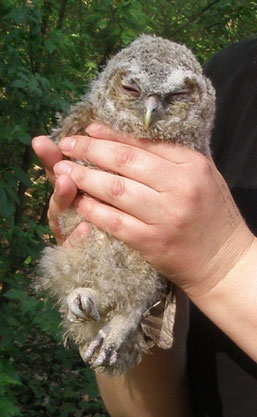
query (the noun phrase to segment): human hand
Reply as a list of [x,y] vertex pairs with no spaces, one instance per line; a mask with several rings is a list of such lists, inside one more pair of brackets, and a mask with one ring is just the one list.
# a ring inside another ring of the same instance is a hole
[[189,296],[195,293],[202,294],[209,291],[228,273],[250,244],[252,236],[243,221],[232,199],[226,184],[213,163],[197,152],[170,144],[136,139],[128,135],[118,134],[103,126],[94,124],[87,129],[90,136],[76,136],[62,140],[59,145],[64,155],[76,159],[87,160],[110,172],[96,170],[67,161],[58,162],[54,168],[56,176],[69,175],[79,189],[87,194],[76,198],[75,205],[78,212],[92,223],[141,252],[145,259],[168,278],[181,287]]
[[56,178],[53,169],[54,165],[63,159],[62,153],[56,144],[46,136],[40,136],[33,139],[32,145],[35,152],[41,161],[45,168],[46,173],[50,181],[54,187],[54,191],[50,199],[48,213],[49,226],[55,236],[58,243],[67,246],[75,246],[83,234],[84,235],[89,233],[89,225],[86,223],[82,223],[74,230],[70,236],[64,238],[60,230],[58,219],[61,213],[72,205],[77,195],[77,189],[76,185],[69,175],[61,175]]

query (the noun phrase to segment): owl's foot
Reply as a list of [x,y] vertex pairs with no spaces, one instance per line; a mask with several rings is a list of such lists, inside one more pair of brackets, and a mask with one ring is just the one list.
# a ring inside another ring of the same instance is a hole
[[[86,362],[90,362],[92,368],[94,369],[104,364],[108,364],[113,365],[117,360],[117,352],[122,342],[114,339],[113,333],[109,324],[108,324],[99,331],[94,339],[84,351],[81,347],[80,352],[82,359]],[[98,353],[95,355],[96,351]]]
[[83,288],[76,288],[67,298],[68,312],[67,319],[71,322],[76,322],[91,319],[98,321],[100,317],[96,304],[93,297],[93,292],[91,289]]
[[134,315],[125,317],[120,315],[115,316],[114,318],[99,331],[93,340],[86,348],[82,346],[80,348],[80,355],[85,362],[89,362],[91,368],[95,369],[99,367],[107,367],[114,365],[117,361],[120,348],[127,343],[130,334],[135,331],[138,326],[139,319],[135,313]]

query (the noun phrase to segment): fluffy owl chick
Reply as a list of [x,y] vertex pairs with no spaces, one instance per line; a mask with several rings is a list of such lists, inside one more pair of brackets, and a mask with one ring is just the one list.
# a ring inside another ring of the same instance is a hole
[[[82,359],[97,371],[105,371],[111,374],[119,374],[140,361],[143,352],[148,352],[148,344],[140,324],[145,311],[168,294],[168,281],[151,267],[137,251],[134,250],[93,226],[90,237],[81,242],[77,248],[51,247],[46,248],[41,260],[42,280],[42,287],[57,297],[65,326],[67,330],[66,335],[78,344]],[[156,138],[180,144],[197,150],[209,156],[209,140],[214,116],[215,94],[211,83],[202,73],[201,67],[190,50],[183,46],[158,37],[142,36],[111,59],[92,85],[91,90],[80,103],[73,106],[67,116],[59,121],[59,125],[53,134],[53,139],[58,142],[62,137],[78,134],[85,134],[86,127],[93,121],[100,121],[119,131],[132,133],[136,137],[152,140]],[[60,224],[64,235],[69,234],[82,220],[71,208],[60,217]],[[170,317],[170,323],[174,322],[174,317]]]

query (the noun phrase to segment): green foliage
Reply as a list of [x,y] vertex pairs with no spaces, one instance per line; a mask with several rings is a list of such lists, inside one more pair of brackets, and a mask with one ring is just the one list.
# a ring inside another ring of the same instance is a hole
[[33,155],[30,145],[33,135],[49,134],[55,123],[55,113],[62,113],[85,92],[97,72],[113,54],[144,32],[155,34],[189,45],[203,64],[215,52],[233,42],[254,36],[257,23],[257,1],[235,0],[191,1],[177,0],[72,0],[1,0],[0,5],[1,26],[0,32],[0,260],[0,417],[23,416],[79,417],[86,416],[103,417],[107,415],[99,398],[93,375],[82,363],[76,351],[63,349],[61,340],[60,317],[49,301],[45,301],[35,290],[33,282],[40,252],[45,243],[51,241],[52,237],[46,223],[47,206],[51,191],[39,162]]

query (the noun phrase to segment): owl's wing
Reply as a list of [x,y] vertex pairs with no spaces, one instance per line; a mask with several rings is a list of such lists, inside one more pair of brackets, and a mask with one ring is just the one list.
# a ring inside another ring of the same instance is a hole
[[144,333],[147,337],[151,339],[149,343],[148,342],[149,347],[156,345],[163,349],[168,349],[172,347],[173,341],[173,333],[175,321],[176,307],[176,298],[175,285],[170,283],[170,287],[167,296],[153,305],[144,313],[143,318],[141,322],[141,326]]
[[52,130],[51,136],[53,140],[58,144],[59,140],[66,136],[74,135],[78,134],[85,135],[86,133],[86,129],[90,123],[96,120],[93,107],[90,102],[84,101],[75,104],[71,108],[68,113],[65,117],[58,116],[58,123],[56,128]]

